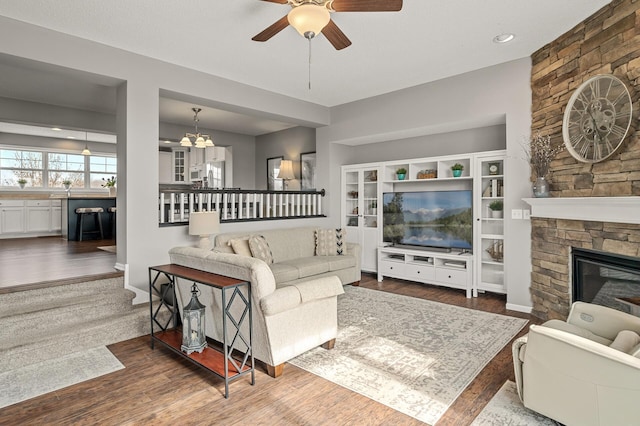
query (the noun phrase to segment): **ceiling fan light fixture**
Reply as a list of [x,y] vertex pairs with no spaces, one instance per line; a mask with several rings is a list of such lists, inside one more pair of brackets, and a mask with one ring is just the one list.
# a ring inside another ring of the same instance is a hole
[[[320,33],[325,26],[330,22],[330,14],[327,8],[323,6],[312,4],[304,4],[293,8],[288,14],[287,17],[290,25],[296,29],[300,35],[306,38],[311,38]],[[308,33],[313,33],[313,36],[309,37]]]

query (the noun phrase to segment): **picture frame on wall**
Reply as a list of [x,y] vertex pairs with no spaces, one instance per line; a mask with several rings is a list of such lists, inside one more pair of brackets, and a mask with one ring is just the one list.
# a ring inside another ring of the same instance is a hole
[[301,181],[300,179],[301,190],[316,190],[316,151],[312,152],[300,153],[300,165]]
[[280,168],[280,163],[284,158],[282,155],[277,157],[272,157],[267,159],[267,182],[268,184],[267,189],[272,191],[279,190],[283,190],[283,180],[277,178]]

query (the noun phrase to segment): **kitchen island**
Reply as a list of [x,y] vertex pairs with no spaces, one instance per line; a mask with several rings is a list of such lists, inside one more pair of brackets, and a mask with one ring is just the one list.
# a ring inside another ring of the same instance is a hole
[[[77,232],[77,227],[79,215],[75,213],[76,208],[101,207],[105,210],[100,215],[105,240],[115,238],[111,231],[112,230],[108,208],[116,206],[116,197],[86,196],[88,197],[79,197],[61,198],[62,204],[62,236],[71,241],[75,241],[79,240],[79,236]],[[85,218],[83,226],[86,232],[98,231],[93,219],[88,220]],[[99,238],[99,234],[91,234],[97,236],[92,239]]]

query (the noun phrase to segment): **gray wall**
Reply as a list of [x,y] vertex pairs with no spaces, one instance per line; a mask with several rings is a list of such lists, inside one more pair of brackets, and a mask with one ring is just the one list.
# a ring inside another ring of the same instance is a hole
[[294,173],[297,179],[291,180],[288,184],[288,188],[292,190],[296,190],[300,189],[300,154],[307,152],[316,152],[316,130],[311,128],[303,127],[292,128],[256,137],[256,148],[255,169],[256,173],[255,186],[256,189],[267,189],[267,169],[266,164],[267,158],[283,156],[285,160],[293,160]]
[[[4,133],[0,133],[0,145],[18,146],[27,148],[32,147],[47,148],[57,150],[74,151],[80,154],[85,146],[85,141],[65,139],[57,139],[46,137],[42,137],[26,135],[20,135]],[[96,154],[107,153],[112,154],[116,153],[116,144],[93,142],[86,143],[92,154]]]
[[[147,266],[168,262],[167,249],[177,245],[195,245],[195,239],[188,236],[185,227],[158,228],[157,222],[158,150],[159,131],[158,120],[159,94],[163,91],[183,94],[187,97],[210,100],[222,108],[316,128],[318,187],[328,189],[322,209],[329,218],[321,220],[273,221],[269,227],[287,227],[303,225],[330,226],[340,225],[340,166],[351,160],[350,149],[342,146],[354,142],[374,143],[400,140],[456,130],[481,128],[497,124],[505,124],[508,161],[506,169],[506,216],[505,273],[508,289],[508,307],[530,307],[529,285],[530,277],[530,222],[510,220],[508,210],[528,207],[520,198],[530,195],[529,175],[526,161],[522,159],[521,141],[530,135],[531,119],[530,59],[526,58],[446,79],[336,107],[330,109],[224,79],[9,19],[0,16],[0,39],[20,42],[0,44],[0,53],[105,76],[125,82],[118,86],[116,127],[118,139],[118,174],[127,178],[118,191],[118,223],[124,225],[118,229],[118,265],[126,270],[126,283],[140,289],[148,288]],[[221,231],[264,229],[263,222],[236,225],[224,224]],[[270,155],[257,147],[253,162],[256,166]],[[256,170],[256,180],[267,173]],[[407,152],[397,152],[403,158],[411,157]]]
[[347,161],[352,164],[382,161],[386,161],[439,156],[506,149],[506,130],[503,124],[494,126],[456,131],[441,134],[427,135],[398,140],[353,146],[348,151]]
[[[340,189],[339,166],[352,159],[353,148],[339,150],[331,148],[339,144],[369,143],[359,155],[371,149],[367,157],[378,160],[388,153],[395,158],[411,158],[405,150],[391,151],[388,144],[382,144],[380,154],[375,148],[379,142],[416,138],[426,135],[435,142],[443,131],[468,129],[473,132],[491,125],[504,123],[507,157],[505,195],[505,281],[508,289],[507,308],[528,311],[532,305],[530,294],[530,221],[511,219],[510,209],[530,208],[522,199],[531,195],[528,164],[523,157],[521,142],[530,135],[531,121],[531,59],[525,58],[430,83],[331,108],[331,125],[319,128],[317,132],[317,144],[321,166],[318,180],[325,182],[330,191],[326,206],[335,226],[339,225],[340,209]],[[499,133],[502,126],[487,131]],[[360,163],[361,155],[351,162]],[[408,149],[414,149],[413,141]]]

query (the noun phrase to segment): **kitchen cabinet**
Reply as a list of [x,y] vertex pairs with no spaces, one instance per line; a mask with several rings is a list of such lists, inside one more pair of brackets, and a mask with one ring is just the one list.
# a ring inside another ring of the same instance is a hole
[[49,232],[51,227],[51,201],[47,200],[27,200],[25,212],[26,214],[26,232],[28,233]]
[[20,200],[0,200],[0,233],[4,237],[11,236],[15,234],[22,234],[25,230],[24,201]]
[[168,151],[159,151],[159,184],[171,184],[172,182],[173,170],[172,165],[173,157],[172,152]]

